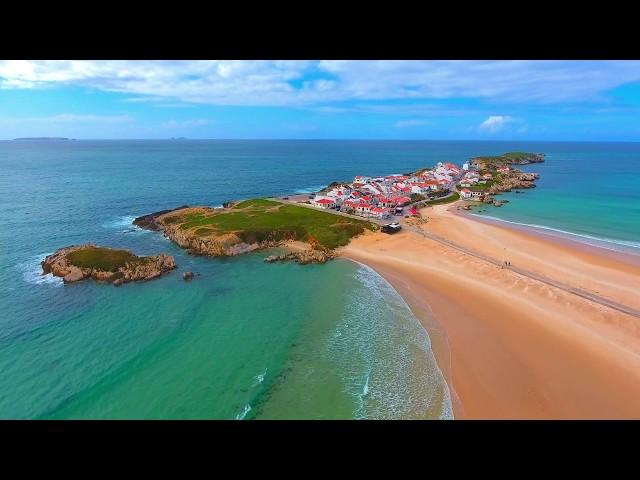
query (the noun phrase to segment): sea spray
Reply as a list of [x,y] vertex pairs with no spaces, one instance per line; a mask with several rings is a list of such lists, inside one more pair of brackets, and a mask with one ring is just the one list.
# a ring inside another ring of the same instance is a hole
[[41,263],[47,256],[54,252],[48,252],[50,253],[39,254],[32,257],[28,260],[20,263],[16,265],[16,269],[22,273],[22,277],[24,281],[30,284],[39,285],[45,284],[55,286],[63,286],[63,279],[50,274],[43,275]]

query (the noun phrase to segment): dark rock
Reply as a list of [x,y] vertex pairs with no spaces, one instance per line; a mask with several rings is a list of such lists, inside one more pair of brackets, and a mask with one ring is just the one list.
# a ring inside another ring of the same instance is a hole
[[194,275],[194,273],[190,271],[188,271],[183,273],[183,280],[188,281],[193,279]]
[[167,213],[187,208],[190,208],[187,204],[173,209],[160,211],[135,218],[132,223],[137,226],[144,229],[155,231],[159,231],[160,229],[155,220],[160,216]]

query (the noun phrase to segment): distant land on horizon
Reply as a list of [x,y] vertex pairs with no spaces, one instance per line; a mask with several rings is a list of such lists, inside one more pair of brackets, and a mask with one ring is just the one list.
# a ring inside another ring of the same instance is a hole
[[15,138],[11,141],[64,141],[75,140],[77,139],[72,139],[65,137],[18,137],[20,138]]

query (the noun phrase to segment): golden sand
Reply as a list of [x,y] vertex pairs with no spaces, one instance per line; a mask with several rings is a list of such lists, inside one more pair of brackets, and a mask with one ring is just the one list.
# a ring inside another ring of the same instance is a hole
[[[340,250],[342,255],[369,265],[381,274],[402,294],[430,334],[435,355],[451,389],[455,418],[640,418],[640,319],[485,261],[405,229],[398,234],[367,233]],[[636,309],[640,308],[640,264],[637,258],[480,221],[456,214],[454,204],[423,209],[420,214],[428,220],[419,227],[474,251],[562,283],[568,287],[575,287]]]

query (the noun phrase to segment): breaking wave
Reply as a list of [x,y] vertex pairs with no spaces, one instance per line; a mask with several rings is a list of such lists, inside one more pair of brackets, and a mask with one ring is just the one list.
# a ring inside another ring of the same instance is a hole
[[316,185],[318,186],[314,186],[300,189],[297,190],[296,189],[294,193],[299,194],[308,194],[315,193],[321,190],[327,186],[328,185]]
[[427,333],[404,300],[387,281],[371,268],[361,264],[354,277],[360,285],[354,290],[346,307],[344,316],[331,338],[329,348],[331,356],[339,362],[346,390],[353,397],[355,405],[354,419],[366,419],[453,418],[449,389],[431,351],[431,343]]
[[48,253],[40,254],[32,257],[28,260],[17,265],[16,264],[16,269],[21,272],[24,280],[28,283],[38,285],[46,284],[56,286],[60,286],[64,284],[62,279],[51,274],[42,275],[42,270],[41,263],[45,257],[53,253],[52,251]]

